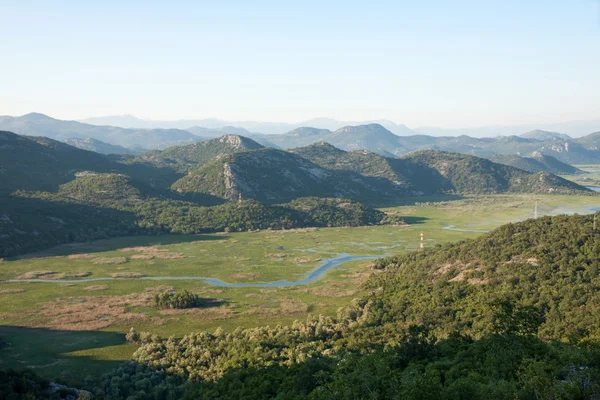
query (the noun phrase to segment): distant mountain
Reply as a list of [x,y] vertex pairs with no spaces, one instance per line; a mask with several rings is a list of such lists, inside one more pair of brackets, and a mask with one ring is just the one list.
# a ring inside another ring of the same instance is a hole
[[537,129],[521,134],[520,137],[525,138],[538,140],[543,141],[555,138],[563,139],[568,140],[573,139],[569,135],[561,133],[555,132],[551,132]]
[[579,137],[600,130],[600,120],[590,120],[588,121],[569,121],[561,123],[542,124],[530,125],[502,126],[493,126],[469,128],[445,128],[421,126],[413,129],[414,131],[423,134],[438,136],[449,136],[466,135],[478,137],[489,137],[515,135],[525,132],[539,129],[552,132],[561,132],[572,137]]
[[488,156],[485,158],[497,163],[507,165],[533,173],[545,171],[555,174],[577,174],[584,173],[584,171],[570,165],[562,162],[551,156],[547,156],[537,152],[534,152],[531,157],[523,157],[516,155],[502,155],[496,154]]
[[414,153],[402,159],[422,166],[434,169],[440,173],[439,182],[432,181],[427,184],[436,186],[448,182],[457,193],[472,193],[476,194],[513,192],[528,193],[563,193],[567,194],[581,192],[591,192],[586,188],[547,172],[540,172],[533,174],[520,169],[505,165],[495,163],[487,159],[461,154],[428,150]]
[[70,138],[63,141],[72,146],[85,150],[93,151],[97,153],[106,154],[139,154],[141,150],[126,148],[121,146],[109,144],[96,139],[90,138],[83,139],[75,138]]
[[281,134],[305,126],[309,126],[333,131],[348,125],[361,125],[375,123],[379,124],[394,133],[400,135],[406,135],[415,134],[415,132],[404,125],[387,120],[357,121],[340,121],[329,118],[315,118],[298,123],[285,123],[269,122],[247,121],[228,121],[214,118],[190,120],[179,120],[167,121],[145,120],[129,115],[122,115],[120,116],[114,116],[87,118],[81,121],[88,124],[117,126],[125,128],[145,129],[156,128],[172,128],[188,130],[194,127],[203,127],[211,130],[232,127],[241,128],[247,131],[246,134],[240,131],[235,132],[230,130],[224,130],[223,133],[247,135],[249,132],[253,132],[263,134]]
[[0,130],[10,131],[21,135],[42,136],[62,141],[73,138],[82,139],[93,138],[108,143],[125,147],[131,147],[140,146],[146,149],[162,149],[170,146],[186,144],[203,140],[203,138],[186,131],[177,129],[127,129],[111,126],[99,126],[86,124],[74,121],[67,121],[55,119],[39,113],[33,113],[18,117],[0,116]]
[[600,132],[596,132],[577,139],[576,138],[576,142],[580,144],[586,148],[586,149],[594,151],[600,151]]
[[378,124],[368,124],[370,125],[348,126],[338,129],[326,138],[328,142],[337,147],[347,150],[354,150],[365,149],[377,153],[388,152],[396,155],[403,154],[407,151],[401,142],[401,138]]

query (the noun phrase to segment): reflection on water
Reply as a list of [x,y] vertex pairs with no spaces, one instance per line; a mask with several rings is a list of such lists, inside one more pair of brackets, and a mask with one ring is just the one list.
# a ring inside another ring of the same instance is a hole
[[[352,256],[341,252],[338,256],[324,260],[320,266],[310,272],[304,279],[293,282],[282,280],[272,282],[256,283],[228,283],[216,278],[193,276],[154,277],[150,277],[130,278],[141,280],[201,280],[210,286],[227,287],[280,287],[301,285],[313,282],[320,278],[327,271],[335,267],[351,261],[380,258],[377,256]],[[100,278],[94,278],[75,280],[51,280],[31,279],[19,280],[15,279],[2,282],[34,282],[57,283],[84,283],[115,280],[122,280],[128,278],[121,278],[104,277]]]

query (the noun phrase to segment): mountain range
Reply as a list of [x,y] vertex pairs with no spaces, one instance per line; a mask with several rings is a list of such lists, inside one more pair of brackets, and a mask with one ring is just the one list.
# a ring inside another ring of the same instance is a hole
[[508,136],[539,129],[554,132],[561,132],[573,137],[578,137],[600,130],[600,120],[580,121],[571,121],[559,123],[541,124],[527,124],[508,126],[497,126],[466,128],[445,128],[422,126],[411,129],[404,125],[388,120],[348,121],[341,121],[330,118],[315,118],[297,123],[285,123],[246,121],[229,121],[215,118],[163,121],[143,119],[130,115],[117,115],[113,116],[95,117],[81,120],[81,122],[96,125],[103,125],[120,126],[126,128],[144,129],[163,128],[175,128],[187,130],[191,127],[203,127],[214,129],[230,126],[240,127],[250,132],[258,132],[266,134],[282,134],[293,130],[297,128],[309,126],[321,129],[335,130],[350,125],[361,125],[377,123],[394,133],[400,135],[411,135],[420,134],[436,136],[455,136],[466,135],[480,137]]
[[116,145],[128,148],[161,149],[171,146],[190,143],[203,140],[203,138],[185,130],[175,129],[127,129],[114,126],[99,126],[70,121],[58,120],[39,113],[31,113],[20,117],[0,116],[0,130],[9,131],[22,135],[42,136],[57,140],[64,141],[71,139],[95,139],[112,145]]
[[[208,127],[193,126],[182,129],[135,129],[93,125],[70,121],[57,120],[41,114],[28,114],[21,117],[0,117],[0,128],[26,135],[44,136],[67,142],[84,149],[88,149],[102,153],[137,154],[149,149],[161,150],[169,147],[197,142],[229,134],[247,137],[266,147],[278,149],[291,149],[325,141],[341,149],[349,151],[363,149],[388,157],[397,157],[421,150],[439,150],[487,157],[495,154],[528,157],[537,153],[547,156],[551,156],[564,163],[573,164],[591,164],[600,162],[600,132],[574,139],[565,134],[551,131],[533,130],[519,135],[479,138],[464,135],[456,136],[433,136],[418,134],[402,128],[403,135],[396,134],[381,124],[375,123],[354,126],[348,125],[335,130],[311,127],[298,127],[282,134],[266,134],[240,127],[227,125],[219,126],[213,121],[204,121]],[[200,121],[183,121],[182,125]],[[400,126],[396,125],[394,129],[398,132]]]

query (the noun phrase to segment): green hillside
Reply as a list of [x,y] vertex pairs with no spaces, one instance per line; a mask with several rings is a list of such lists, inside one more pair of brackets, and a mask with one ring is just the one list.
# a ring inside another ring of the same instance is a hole
[[90,170],[108,172],[114,169],[115,165],[100,154],[79,149],[60,142],[45,138],[19,136],[10,132],[0,131],[0,178],[2,182],[0,192],[10,192],[18,189],[35,190],[48,190],[55,189],[59,184],[67,182],[73,178],[74,171],[81,170]]
[[579,174],[584,172],[581,170],[568,164],[562,162],[551,156],[544,155],[535,151],[530,157],[523,157],[516,155],[505,155],[495,154],[485,157],[488,159],[496,163],[507,165],[524,170],[528,172],[535,173],[544,171],[556,174]]
[[440,184],[444,181],[450,184],[453,190],[459,193],[495,193],[510,192],[533,193],[575,193],[590,192],[588,189],[547,172],[541,172],[533,174],[510,166],[495,163],[482,158],[454,153],[427,150],[411,154],[403,159],[419,165],[433,169],[439,173],[438,182],[433,184]]

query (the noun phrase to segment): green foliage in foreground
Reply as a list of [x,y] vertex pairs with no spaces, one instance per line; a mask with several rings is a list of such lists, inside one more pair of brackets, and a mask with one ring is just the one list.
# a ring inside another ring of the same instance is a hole
[[181,309],[197,307],[202,305],[202,298],[186,289],[180,292],[174,292],[166,290],[156,294],[153,298],[153,304],[156,308],[163,309]]
[[[580,347],[559,343],[546,343],[525,332],[488,335],[478,340],[456,334],[438,341],[426,327],[412,326],[404,329],[389,325],[384,328],[348,331],[331,321],[321,318],[287,327],[248,329],[227,334],[220,332],[188,335],[179,341],[173,339],[145,344],[134,356],[135,360],[124,364],[112,373],[104,375],[95,388],[95,395],[104,399],[184,398],[189,399],[346,399],[350,398],[395,399],[590,399],[599,392],[600,350],[596,347]],[[531,319],[526,310],[515,308],[518,313],[509,317]]]

